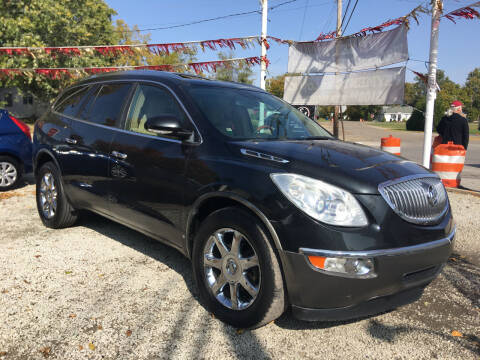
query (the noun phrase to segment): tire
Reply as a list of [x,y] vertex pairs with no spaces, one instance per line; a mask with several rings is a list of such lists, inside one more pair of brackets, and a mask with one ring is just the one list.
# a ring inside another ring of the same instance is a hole
[[[72,226],[77,220],[78,214],[70,204],[65,194],[59,170],[53,162],[47,162],[39,169],[36,181],[36,192],[37,210],[42,221],[45,226],[56,229]],[[45,202],[48,202],[45,208]]]
[[[286,310],[286,299],[281,269],[263,224],[255,217],[240,208],[230,207],[215,211],[204,220],[195,237],[192,258],[194,278],[200,293],[200,299],[214,316],[226,323],[238,328],[256,328],[264,325],[276,319]],[[211,237],[217,233],[225,245],[223,257],[219,250],[218,237],[217,242]],[[226,280],[225,285],[216,292],[216,287]],[[237,247],[233,246],[234,241],[241,244]],[[237,299],[233,302],[232,291]],[[234,248],[241,249],[235,253]]]
[[19,184],[22,178],[22,167],[20,163],[15,159],[9,156],[0,156],[0,191],[7,191],[16,188]]

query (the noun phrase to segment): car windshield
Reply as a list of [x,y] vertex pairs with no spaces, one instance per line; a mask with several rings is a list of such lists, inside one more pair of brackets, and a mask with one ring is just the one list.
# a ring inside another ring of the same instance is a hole
[[231,138],[238,139],[292,140],[313,139],[333,139],[332,135],[318,124],[287,103],[267,93],[253,90],[208,86],[192,86],[188,90],[193,99],[209,122],[223,134]]

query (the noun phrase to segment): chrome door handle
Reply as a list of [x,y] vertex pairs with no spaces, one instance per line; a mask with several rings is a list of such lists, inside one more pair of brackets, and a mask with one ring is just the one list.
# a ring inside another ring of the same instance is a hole
[[77,144],[77,140],[75,139],[69,138],[65,138],[65,142],[69,144]]
[[116,151],[112,151],[111,154],[115,157],[119,159],[123,160],[127,158],[127,154],[118,152]]

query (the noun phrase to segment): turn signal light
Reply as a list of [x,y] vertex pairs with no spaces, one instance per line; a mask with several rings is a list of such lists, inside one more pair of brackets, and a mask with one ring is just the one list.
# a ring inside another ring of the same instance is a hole
[[308,259],[313,267],[322,271],[331,273],[334,275],[349,277],[368,278],[376,277],[376,273],[374,271],[374,264],[373,259],[367,258],[336,257],[327,257],[308,255]]

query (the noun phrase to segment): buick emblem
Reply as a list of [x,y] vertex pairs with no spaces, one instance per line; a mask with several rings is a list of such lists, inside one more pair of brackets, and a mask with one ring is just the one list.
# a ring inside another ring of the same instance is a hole
[[429,185],[427,189],[427,199],[429,204],[433,207],[437,205],[438,201],[438,195],[437,191],[433,185]]

